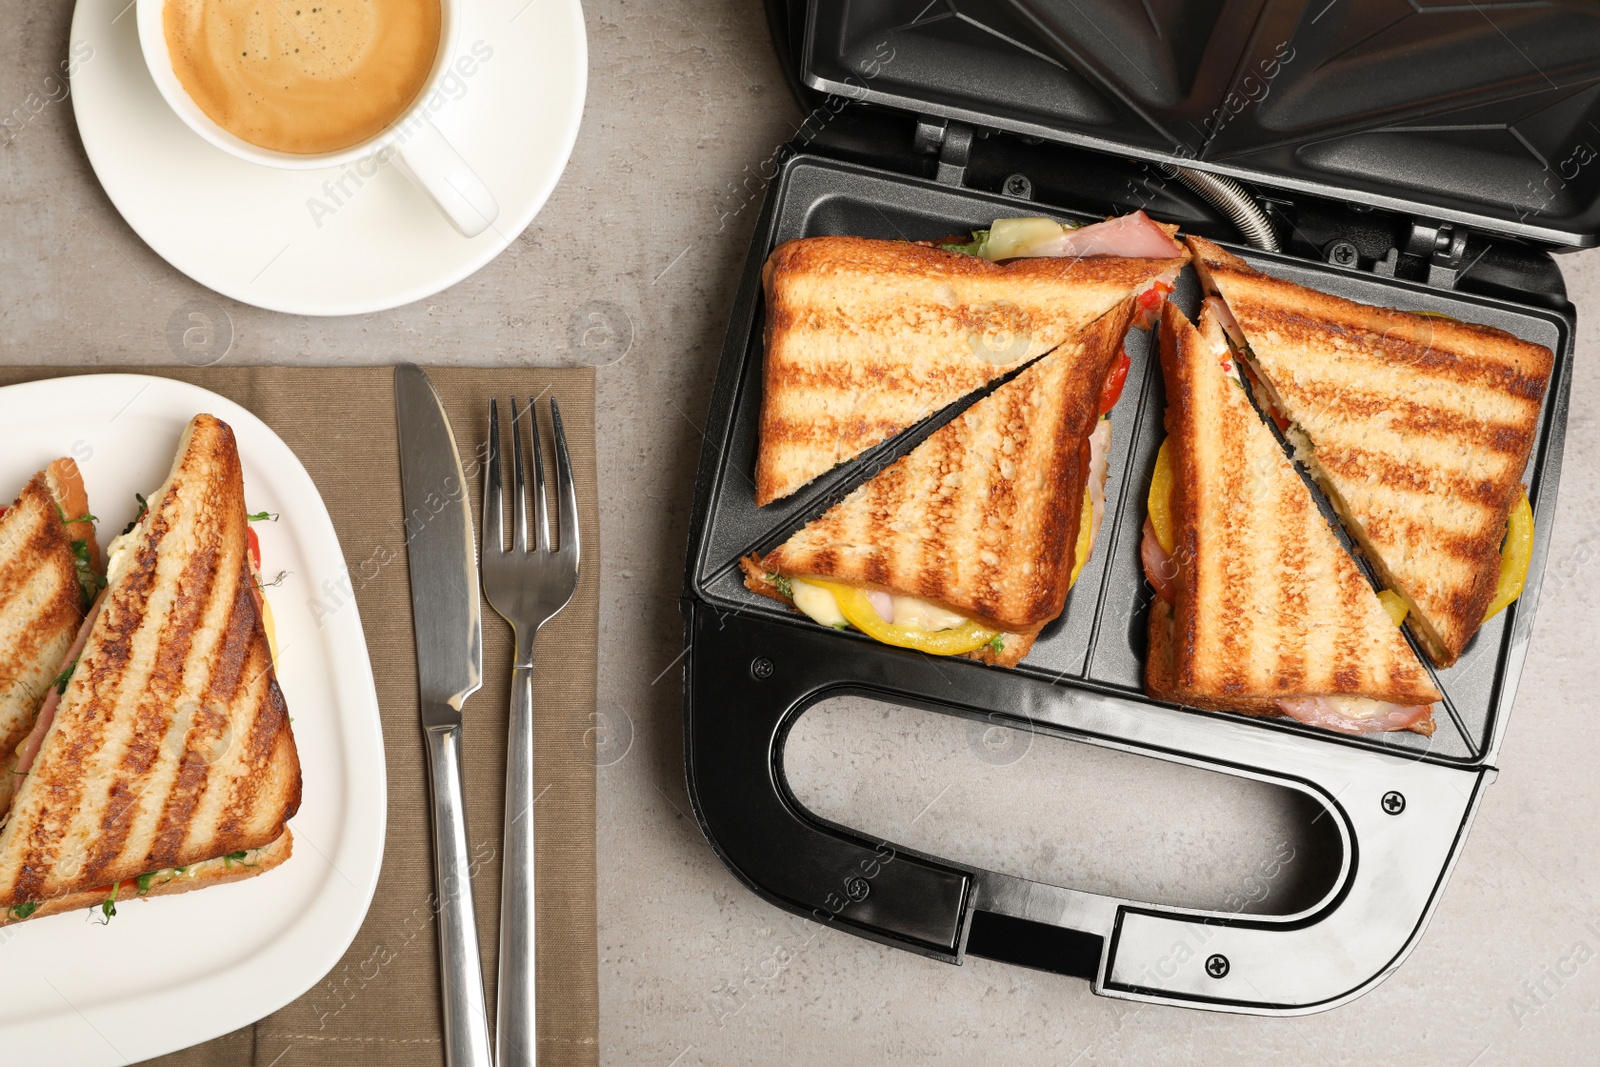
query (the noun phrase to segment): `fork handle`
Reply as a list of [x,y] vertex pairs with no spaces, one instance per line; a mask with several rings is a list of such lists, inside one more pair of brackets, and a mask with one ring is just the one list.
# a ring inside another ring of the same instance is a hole
[[534,810],[532,692],[533,688],[532,639],[517,651],[512,679],[509,713],[501,901],[501,917],[496,1046],[498,1067],[533,1067],[536,1061],[536,926],[535,903],[535,815]]
[[446,1064],[450,1067],[491,1067],[486,1006],[472,887],[472,874],[465,823],[464,783],[460,758],[461,726],[453,725],[425,727],[432,803],[437,917]]

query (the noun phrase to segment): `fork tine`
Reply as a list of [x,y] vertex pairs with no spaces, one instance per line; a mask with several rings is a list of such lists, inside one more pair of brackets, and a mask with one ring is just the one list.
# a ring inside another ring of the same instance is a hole
[[529,409],[532,431],[534,482],[535,480],[534,512],[536,539],[536,548],[541,553],[550,551],[550,541],[546,487],[542,463],[542,452],[537,411],[536,398],[529,397]]
[[513,551],[520,554],[527,550],[527,499],[521,428],[521,417],[516,410],[514,396],[510,400],[513,441],[513,486],[512,490],[513,532]]
[[560,514],[559,520],[562,556],[571,558],[573,571],[575,576],[580,557],[580,539],[577,506],[577,497],[567,444],[558,405],[553,396],[550,403],[556,459]]
[[496,401],[492,397],[489,402],[489,408],[484,490],[482,499],[481,544],[480,554],[484,557],[503,552],[503,515],[499,439],[499,427]]

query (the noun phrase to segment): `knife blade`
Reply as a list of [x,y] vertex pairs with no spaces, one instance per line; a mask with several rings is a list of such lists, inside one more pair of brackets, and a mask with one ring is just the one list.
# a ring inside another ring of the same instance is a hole
[[482,685],[482,648],[478,572],[469,497],[459,455],[447,415],[430,380],[420,367],[403,363],[395,371],[396,414],[418,673],[420,718],[426,742],[431,804],[445,1058],[448,1067],[492,1067],[468,844],[461,748],[463,702]]
[[431,382],[423,370],[414,364],[401,364],[395,371],[396,408],[399,436],[407,552],[410,565],[414,631],[424,723],[458,721],[462,702],[482,685],[481,604],[470,501],[459,454],[447,415]]

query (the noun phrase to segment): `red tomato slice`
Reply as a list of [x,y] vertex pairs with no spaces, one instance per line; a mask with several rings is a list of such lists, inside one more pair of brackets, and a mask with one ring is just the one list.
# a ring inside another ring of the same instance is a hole
[[1157,311],[1173,288],[1171,284],[1157,282],[1137,298],[1137,309],[1142,312],[1151,313]]
[[261,556],[259,542],[256,532],[250,527],[247,531],[247,549],[252,565],[258,573],[261,568]]
[[1104,383],[1099,405],[1099,414],[1107,414],[1115,405],[1123,391],[1131,364],[1130,358],[1123,348],[1119,353]]

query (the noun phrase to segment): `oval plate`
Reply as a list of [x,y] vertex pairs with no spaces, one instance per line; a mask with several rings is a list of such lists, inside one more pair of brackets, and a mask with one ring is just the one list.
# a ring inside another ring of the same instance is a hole
[[276,626],[278,676],[291,715],[303,776],[303,805],[289,825],[295,835],[293,856],[280,867],[256,878],[195,892],[128,903],[104,926],[96,913],[66,913],[0,930],[0,1058],[9,1063],[105,1065],[136,1062],[231,1032],[275,1011],[311,988],[341,959],[366,915],[379,876],[386,823],[386,777],[379,709],[361,622],[354,602],[314,620],[311,609],[314,591],[342,579],[347,568],[331,519],[308,472],[284,442],[249,411],[207,390],[168,379],[135,375],[94,375],[27,383],[0,389],[0,424],[6,427],[6,447],[0,457],[0,495],[7,500],[53,457],[73,456],[81,468],[103,545],[136,514],[135,492],[153,492],[169,472],[181,433],[193,414],[209,411],[232,426],[239,445],[248,507],[280,514],[280,521],[255,523],[267,573],[288,572],[280,584],[268,590]]

